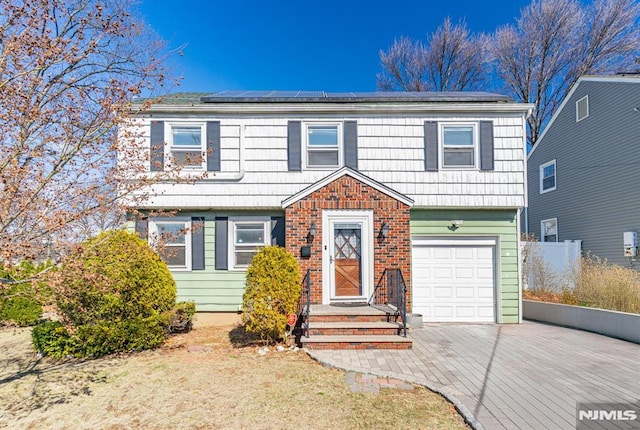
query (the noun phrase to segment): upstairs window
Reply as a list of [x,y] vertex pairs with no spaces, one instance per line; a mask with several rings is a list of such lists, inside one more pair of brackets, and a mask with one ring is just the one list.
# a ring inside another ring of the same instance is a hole
[[542,242],[558,242],[558,227],[557,218],[554,218],[541,221],[541,234]]
[[476,167],[476,151],[477,147],[476,128],[474,124],[443,124],[441,128],[442,146],[442,167]]
[[340,128],[338,124],[308,124],[306,127],[306,166],[310,168],[334,168],[340,166],[340,149],[341,143],[340,132]]
[[589,105],[588,96],[584,96],[583,98],[579,99],[576,103],[576,122],[578,122],[588,117],[589,115]]
[[204,170],[205,166],[204,147],[204,124],[170,124],[170,131],[169,147],[170,157],[170,161],[172,165],[190,170]]
[[556,189],[556,160],[553,160],[540,166],[540,193],[542,194]]
[[232,245],[230,248],[230,260],[234,269],[244,269],[248,267],[256,253],[265,246],[270,245],[270,220],[264,219],[255,220],[238,218],[230,221],[231,225],[230,232]]
[[190,220],[172,219],[168,220],[156,219],[149,224],[157,252],[171,270],[191,270],[191,236],[190,231],[191,227]]

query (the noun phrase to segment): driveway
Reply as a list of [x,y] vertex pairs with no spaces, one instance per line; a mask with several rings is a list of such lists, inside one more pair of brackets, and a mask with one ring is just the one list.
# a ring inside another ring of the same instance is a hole
[[526,321],[522,324],[512,325],[425,324],[424,328],[410,330],[410,336],[414,342],[412,350],[405,351],[355,350],[311,351],[311,355],[319,361],[338,368],[393,377],[425,385],[448,396],[476,427],[488,429],[574,429],[576,425],[576,402],[637,402],[640,398],[640,345],[586,332]]

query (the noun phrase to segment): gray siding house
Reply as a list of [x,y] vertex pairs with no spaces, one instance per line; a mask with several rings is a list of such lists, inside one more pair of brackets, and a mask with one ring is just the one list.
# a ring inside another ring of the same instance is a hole
[[623,233],[627,231],[640,231],[640,123],[640,75],[620,75],[615,76],[585,76],[578,80],[528,155],[528,207],[525,224],[527,232],[532,233],[541,241],[550,242],[569,240],[582,240],[582,250],[620,265],[630,265],[623,252]]

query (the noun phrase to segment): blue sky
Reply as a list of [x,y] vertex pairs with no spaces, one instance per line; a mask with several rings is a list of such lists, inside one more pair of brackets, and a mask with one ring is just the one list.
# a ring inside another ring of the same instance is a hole
[[471,31],[491,32],[501,25],[515,22],[521,8],[530,2],[523,0],[456,0],[434,1],[361,0],[289,1],[209,0],[194,1],[142,0],[139,9],[148,24],[173,47],[187,43],[182,56],[174,55],[169,62],[172,73],[184,76],[180,86],[172,91],[273,90],[370,91],[376,90],[376,75],[380,70],[378,50],[388,48],[396,37],[404,35],[423,40],[440,25],[445,17],[450,16],[453,20],[464,19]]

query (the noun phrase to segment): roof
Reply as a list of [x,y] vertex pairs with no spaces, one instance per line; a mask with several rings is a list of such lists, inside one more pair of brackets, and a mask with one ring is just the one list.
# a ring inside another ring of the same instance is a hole
[[159,99],[157,104],[170,105],[221,103],[337,103],[380,102],[450,102],[468,102],[472,103],[501,102],[513,102],[510,97],[498,94],[483,92],[469,92],[465,91],[451,92],[335,92],[313,91],[223,91],[214,93],[195,92],[191,93],[180,93],[170,94]]
[[[598,82],[612,84],[619,84],[623,83],[628,84],[640,84],[640,74],[636,73],[620,73],[616,75],[584,75],[579,77],[554,113],[541,134],[527,155],[527,159],[529,159],[538,147],[547,133],[548,131],[582,82]],[[638,108],[640,108],[640,99]]]
[[346,175],[355,179],[398,201],[410,207],[414,205],[414,200],[407,196],[398,192],[387,186],[365,175],[360,172],[345,166],[337,170],[325,177],[289,197],[282,201],[282,207],[283,209],[302,199],[338,179]]

